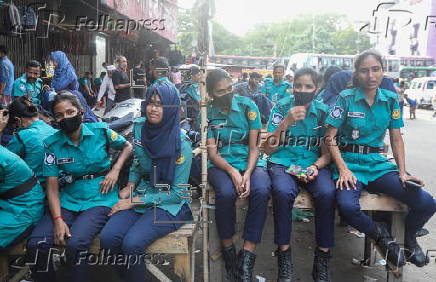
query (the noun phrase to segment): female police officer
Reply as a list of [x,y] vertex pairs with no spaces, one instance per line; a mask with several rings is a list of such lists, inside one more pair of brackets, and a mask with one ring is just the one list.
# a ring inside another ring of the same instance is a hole
[[[24,239],[30,233],[30,229],[39,221],[43,213],[43,204],[45,196],[41,186],[38,182],[32,171],[26,163],[18,156],[0,145],[0,253]],[[8,121],[8,110],[4,109],[0,111],[0,135]]]
[[[317,247],[315,253],[312,275],[315,281],[330,281],[329,268],[330,250],[334,242],[334,204],[335,188],[331,177],[330,170],[326,167],[330,161],[330,157],[324,145],[321,150],[322,138],[324,134],[323,125],[328,106],[320,101],[314,99],[319,83],[319,76],[317,72],[310,68],[299,69],[295,74],[293,95],[283,98],[273,107],[268,124],[268,132],[272,132],[265,144],[266,153],[270,154],[268,166],[272,183],[272,192],[274,212],[275,232],[275,242],[278,246],[278,281],[292,281],[292,269],[290,241],[292,219],[289,213],[299,192],[298,185],[302,185],[314,197],[316,213],[315,222]],[[290,165],[299,166],[293,169],[293,176],[285,171]],[[277,141],[283,138],[283,133],[286,133],[281,145]],[[307,169],[306,175],[302,169]]]
[[43,167],[44,151],[43,140],[57,131],[38,117],[38,113],[37,109],[28,98],[22,96],[14,100],[9,106],[10,123],[12,123],[18,130],[7,146],[8,149],[21,157],[29,166],[33,171],[41,184],[45,184],[46,179],[43,175]]
[[[270,191],[270,180],[266,169],[264,160],[258,160],[259,150],[256,143],[261,126],[260,115],[257,107],[251,99],[237,95],[232,95],[232,80],[228,73],[219,68],[208,73],[206,83],[208,93],[213,97],[213,101],[208,108],[209,127],[207,140],[209,157],[211,162],[208,174],[208,178],[216,193],[216,218],[218,233],[222,243],[225,266],[230,279],[234,280],[239,276],[241,281],[251,281],[255,257],[254,251],[257,243],[261,242],[261,235],[267,212],[267,203]],[[236,261],[236,252],[231,238],[235,233],[235,201],[238,197],[242,199],[249,198],[249,207],[246,218],[243,236],[245,240],[243,248],[239,253],[237,268]]]
[[[342,91],[327,118],[326,122],[329,126],[325,139],[335,145],[333,141],[338,132],[348,145],[342,146],[328,146],[335,163],[333,173],[337,189],[336,195],[339,209],[342,216],[350,225],[372,238],[383,255],[387,254],[387,259],[390,264],[401,266],[405,263],[404,255],[383,224],[374,222],[360,210],[359,199],[361,189],[364,188],[372,193],[384,193],[408,205],[410,209],[406,219],[405,242],[405,254],[407,260],[420,267],[426,265],[426,257],[417,243],[415,233],[429,220],[436,210],[436,203],[432,196],[419,187],[423,181],[406,174],[404,145],[400,131],[403,124],[401,117],[399,104],[395,93],[379,88],[383,75],[383,68],[382,59],[378,52],[372,50],[368,50],[357,56],[355,63],[354,81],[359,85],[355,88]],[[383,150],[383,141],[388,128],[390,141],[396,164],[390,163],[385,157],[380,154]],[[408,180],[418,183],[418,187],[408,184]]]
[[100,237],[102,248],[108,250],[113,254],[123,254],[128,257],[127,261],[137,261],[132,265],[127,265],[126,269],[120,268],[121,272],[126,272],[126,281],[144,281],[146,267],[142,259],[145,249],[156,240],[180,228],[184,222],[192,221],[192,216],[190,208],[190,192],[187,186],[192,159],[192,148],[188,137],[181,131],[179,121],[179,109],[180,101],[176,89],[165,80],[157,83],[147,91],[143,111],[147,116],[136,119],[134,125],[134,163],[130,170],[128,186],[120,191],[120,200],[112,209],[110,219],[102,231]]
[[[116,184],[120,170],[124,163],[131,153],[132,147],[124,138],[108,128],[106,123],[82,124],[83,108],[75,96],[71,94],[65,93],[56,95],[52,105],[52,109],[55,120],[59,123],[60,130],[44,140],[45,148],[45,154],[43,168],[43,176],[47,177],[47,186],[46,190],[50,211],[45,214],[32,233],[28,242],[28,260],[36,263],[34,270],[36,281],[51,281],[55,278],[51,263],[48,264],[50,249],[53,245],[66,245],[67,262],[72,270],[72,281],[87,281],[87,263],[83,261],[76,263],[76,259],[84,252],[106,222],[111,208],[118,201]],[[60,190],[58,183],[59,170],[71,176],[72,181]],[[108,151],[109,147],[122,150],[117,162],[111,167]]]

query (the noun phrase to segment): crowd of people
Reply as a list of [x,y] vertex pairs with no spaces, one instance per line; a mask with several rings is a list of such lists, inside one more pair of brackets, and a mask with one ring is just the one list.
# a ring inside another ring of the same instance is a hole
[[[95,82],[90,72],[79,78],[64,52],[56,51],[49,54],[56,71],[50,85],[44,85],[40,79],[41,65],[36,61],[29,62],[23,75],[14,81],[8,76],[13,65],[7,58],[7,49],[0,45],[1,67],[0,91],[3,107],[0,111],[0,132],[11,137],[0,146],[0,252],[5,252],[20,241],[27,240],[26,261],[30,263],[34,281],[56,281],[56,270],[52,261],[52,247],[63,245],[72,281],[89,281],[88,247],[99,233],[101,249],[106,256],[140,257],[154,241],[181,227],[182,223],[192,219],[190,192],[186,187],[190,175],[193,158],[191,141],[180,125],[181,118],[189,117],[193,122],[193,127],[199,130],[200,84],[205,83],[208,96],[207,119],[208,180],[216,194],[215,218],[227,275],[230,281],[252,281],[256,255],[256,247],[260,244],[268,207],[268,199],[272,198],[274,214],[274,242],[277,246],[278,281],[295,281],[291,251],[292,207],[302,185],[312,196],[315,204],[315,247],[312,274],[314,281],[332,281],[329,264],[334,246],[334,223],[336,206],[345,222],[372,239],[391,265],[402,266],[408,261],[421,268],[429,262],[417,241],[417,233],[436,212],[436,200],[423,189],[424,182],[406,172],[405,149],[400,129],[404,126],[399,99],[392,81],[384,76],[382,57],[372,49],[357,55],[353,72],[332,68],[326,70],[323,77],[312,68],[302,68],[286,78],[284,66],[274,65],[273,77],[262,80],[261,74],[253,72],[244,81],[234,85],[231,77],[224,69],[213,69],[204,74],[198,66],[189,67],[189,82],[185,81],[181,72],[170,68],[165,57],[154,57],[145,73],[140,63],[135,65],[134,76],[135,84],[147,86],[135,89],[134,97],[144,100],[141,106],[142,117],[134,120],[132,143],[100,121],[92,110],[106,96],[106,111],[129,98],[132,85],[127,70],[127,58],[118,55],[116,65],[105,65],[105,73]],[[410,207],[406,219],[404,249],[393,239],[385,222],[376,222],[360,210],[359,197],[362,190],[389,195]],[[136,260],[135,264],[126,265],[117,260],[113,267],[125,281],[145,281],[146,261]],[[248,199],[249,204],[244,227],[242,247],[238,252],[233,242],[236,218],[235,203],[237,199]],[[388,130],[395,164],[384,157],[384,139]],[[128,183],[119,188],[120,172],[125,166],[129,166]],[[267,132],[266,142],[260,147],[258,141],[263,127]],[[111,159],[110,150],[120,151],[117,158]]]

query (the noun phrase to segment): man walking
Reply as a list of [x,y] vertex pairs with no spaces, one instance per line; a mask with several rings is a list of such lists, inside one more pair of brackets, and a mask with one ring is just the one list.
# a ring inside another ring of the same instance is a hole
[[7,105],[11,103],[11,98],[14,80],[14,65],[9,59],[7,55],[8,51],[5,45],[0,45],[0,105]]
[[130,99],[130,85],[131,87],[129,76],[127,72],[127,59],[123,56],[119,56],[116,61],[118,66],[118,69],[114,72],[112,76],[112,80],[114,88],[116,91],[115,99],[115,103],[123,102],[124,101]]

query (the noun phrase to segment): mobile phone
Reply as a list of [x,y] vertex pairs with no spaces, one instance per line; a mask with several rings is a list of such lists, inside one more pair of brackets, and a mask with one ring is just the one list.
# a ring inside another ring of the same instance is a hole
[[416,182],[411,180],[407,180],[406,182],[405,180],[406,186],[406,187],[410,187],[420,189],[418,188],[422,188],[422,185]]

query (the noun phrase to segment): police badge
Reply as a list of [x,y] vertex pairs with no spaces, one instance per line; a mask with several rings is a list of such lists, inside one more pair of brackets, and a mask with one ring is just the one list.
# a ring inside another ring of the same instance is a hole
[[278,113],[274,113],[272,117],[272,123],[274,126],[278,126],[281,122],[283,120],[283,116],[282,115]]
[[342,114],[344,111],[344,109],[338,106],[335,106],[332,111],[331,110],[330,116],[335,119],[339,119],[342,118]]
[[352,136],[351,136],[353,140],[355,140],[359,138],[360,136],[360,131],[358,129],[354,129],[352,132]]

